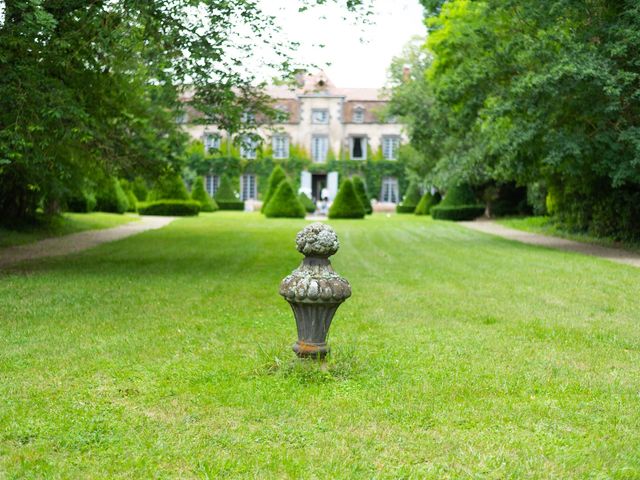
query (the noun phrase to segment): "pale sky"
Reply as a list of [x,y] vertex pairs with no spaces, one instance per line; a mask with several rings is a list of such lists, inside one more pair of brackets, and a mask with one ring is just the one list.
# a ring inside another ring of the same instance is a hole
[[[386,72],[393,56],[400,54],[403,46],[415,35],[425,36],[426,29],[423,23],[423,9],[417,0],[374,0],[373,24],[363,25],[352,17],[345,19],[346,8],[332,3],[318,7],[314,7],[305,12],[298,12],[299,0],[262,0],[264,11],[277,17],[277,22],[282,26],[284,35],[292,41],[299,41],[301,45],[294,58],[316,64],[322,68],[337,87],[382,87],[386,82]],[[316,45],[325,44],[324,49]],[[330,66],[323,65],[331,62]]]

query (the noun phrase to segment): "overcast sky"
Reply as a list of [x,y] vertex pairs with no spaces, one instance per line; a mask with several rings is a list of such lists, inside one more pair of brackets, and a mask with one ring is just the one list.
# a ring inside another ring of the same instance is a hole
[[[284,34],[292,41],[300,41],[301,45],[295,58],[322,66],[331,80],[339,87],[382,87],[386,80],[386,72],[393,56],[398,55],[405,43],[415,35],[425,35],[426,30],[423,23],[423,10],[417,0],[374,0],[373,25],[364,25],[360,22],[354,23],[353,18],[345,18],[345,8],[331,3],[321,7],[315,7],[305,12],[298,12],[299,0],[262,0],[265,11],[276,16]],[[327,67],[323,67],[324,63],[332,63]],[[324,44],[324,49],[317,45]]]

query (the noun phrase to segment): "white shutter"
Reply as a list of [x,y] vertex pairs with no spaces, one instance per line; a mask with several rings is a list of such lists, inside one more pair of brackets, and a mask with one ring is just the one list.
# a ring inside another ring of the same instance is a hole
[[301,184],[300,191],[306,194],[310,199],[312,196],[312,174],[307,171],[301,171]]
[[332,202],[335,198],[337,194],[338,190],[338,172],[329,172],[327,176],[327,186],[329,201]]

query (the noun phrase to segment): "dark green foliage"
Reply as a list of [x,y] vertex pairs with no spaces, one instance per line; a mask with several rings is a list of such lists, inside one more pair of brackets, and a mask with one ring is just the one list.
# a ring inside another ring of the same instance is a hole
[[312,199],[308,197],[305,193],[301,192],[300,192],[298,196],[298,198],[301,203],[304,207],[307,212],[309,213],[313,213],[315,212],[317,208],[315,204]]
[[138,201],[143,202],[147,201],[148,191],[147,184],[145,180],[141,177],[136,177],[131,184],[131,189]]
[[190,200],[161,200],[147,203],[140,203],[138,206],[138,210],[139,214],[144,215],[175,216],[193,216],[198,215],[200,208],[200,204],[198,201]]
[[431,214],[434,219],[445,220],[462,221],[473,220],[483,215],[485,210],[485,207],[481,205],[469,205],[449,206],[445,206],[441,205],[435,206],[431,208]]
[[117,178],[113,177],[105,180],[101,183],[97,191],[96,198],[96,210],[104,212],[121,213],[126,212],[129,207],[129,203],[127,197],[120,184]]
[[478,204],[478,199],[470,186],[464,182],[450,187],[446,192],[444,198],[441,203],[440,206],[444,207],[466,205],[473,205]]
[[198,201],[200,203],[201,207],[200,211],[205,212],[213,212],[218,210],[219,208],[215,200],[211,198],[205,188],[203,177],[198,176],[195,181],[192,188],[191,196],[192,200]]
[[227,175],[223,175],[220,180],[220,184],[217,191],[216,190],[215,200],[221,210],[244,210],[244,202],[237,198],[229,177]]
[[439,192],[432,194],[430,192],[426,192],[422,197],[419,202],[414,211],[415,215],[429,215],[433,207],[434,207],[440,203],[441,199]]
[[73,193],[66,198],[66,209],[71,212],[88,213],[95,210],[97,202],[95,194],[86,190],[82,190]]
[[283,180],[280,183],[276,191],[270,200],[264,212],[265,216],[272,218],[278,217],[295,218],[304,218],[306,214],[306,209],[295,194],[293,188],[288,180]]
[[125,192],[127,197],[128,203],[128,207],[127,211],[132,212],[136,212],[137,210],[137,206],[138,202],[136,197],[132,190],[128,190]]
[[371,204],[371,202],[368,195],[367,196],[366,188],[364,183],[360,177],[356,175],[352,177],[352,181],[357,194],[365,210],[365,214],[371,214],[373,210]]
[[152,194],[154,201],[166,199],[177,200],[189,200],[189,195],[181,176],[177,174],[168,174],[158,179],[154,187]]
[[286,175],[284,171],[280,165],[276,165],[273,169],[269,177],[268,182],[268,188],[262,203],[261,212],[264,213],[267,205],[270,200],[277,190],[281,182],[286,179]]
[[350,179],[346,179],[341,185],[338,193],[331,206],[328,213],[329,218],[333,219],[346,218],[364,218],[365,214],[365,210],[354,188],[353,183]]
[[415,209],[421,198],[419,188],[416,182],[411,181],[404,196],[402,201],[396,208],[396,213],[413,213]]
[[527,187],[517,187],[514,182],[508,182],[497,186],[497,198],[491,201],[489,205],[490,217],[498,216],[519,215],[531,214],[532,210],[527,201]]

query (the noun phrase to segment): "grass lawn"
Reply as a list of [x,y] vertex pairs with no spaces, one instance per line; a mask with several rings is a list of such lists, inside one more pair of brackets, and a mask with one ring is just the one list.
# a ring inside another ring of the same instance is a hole
[[640,252],[640,244],[625,242],[619,242],[609,238],[601,238],[592,236],[582,232],[570,232],[558,226],[550,217],[544,216],[533,216],[529,217],[518,217],[497,219],[497,222],[507,227],[539,234],[555,236],[572,240],[595,244],[610,247],[623,248],[634,251]]
[[95,212],[93,213],[65,213],[52,219],[46,221],[42,220],[39,224],[24,227],[19,230],[8,230],[0,227],[0,248],[34,242],[46,238],[65,235],[86,230],[109,228],[133,221],[137,220],[138,216],[128,214],[122,215],[110,213]]
[[300,263],[293,241],[304,220],[266,220],[257,214],[221,212],[176,221],[167,227],[99,247],[75,256],[21,265],[0,276],[0,478],[351,478],[640,479],[640,270],[585,256],[528,246],[413,215],[375,216],[362,221],[332,221],[343,247],[333,259],[334,268],[352,283],[353,295],[338,311],[330,332],[333,353],[326,364],[296,360],[290,348],[296,339],[294,319],[286,302],[277,294],[280,280]]

